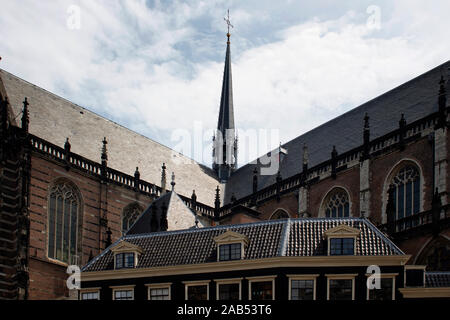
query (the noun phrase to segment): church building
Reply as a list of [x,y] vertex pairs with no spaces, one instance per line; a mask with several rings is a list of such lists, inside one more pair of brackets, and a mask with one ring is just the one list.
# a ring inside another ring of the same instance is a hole
[[[176,246],[185,247],[184,241],[194,241],[203,234],[208,236],[208,250],[221,241],[220,235],[229,228],[232,235],[257,247],[259,241],[267,241],[279,249],[283,236],[293,236],[284,244],[295,250],[309,231],[300,226],[326,231],[324,223],[337,228],[341,221],[355,233],[366,232],[362,241],[369,246],[357,250],[372,250],[371,241],[380,241],[387,256],[395,256],[387,266],[388,274],[403,274],[406,269],[428,272],[429,282],[442,287],[450,287],[450,179],[448,164],[450,153],[449,116],[450,60],[280,146],[268,154],[279,162],[278,171],[267,176],[263,157],[241,167],[237,166],[238,143],[234,115],[230,34],[228,35],[217,131],[213,140],[213,164],[210,168],[71,102],[0,69],[0,299],[67,299],[70,293],[66,285],[68,265],[77,265],[85,270],[102,271],[102,263],[111,264],[115,254],[121,254],[120,238],[125,249],[141,254],[141,250],[152,250],[163,255],[167,247],[157,247],[166,234]],[[287,289],[286,272],[278,280],[262,281],[272,283],[271,295],[280,294],[286,299],[295,292]],[[318,293],[324,300],[332,278],[318,278]],[[239,282],[248,289],[239,292],[229,285],[222,295],[253,294],[247,282]],[[216,292],[204,291],[204,284],[197,284],[202,288],[192,289],[193,295],[215,297]],[[365,274],[362,269],[348,271],[360,287]],[[400,296],[404,287],[401,275],[390,292]],[[280,259],[280,252],[273,251],[264,255],[264,259]],[[260,237],[252,235],[265,228],[278,230]],[[311,266],[310,274],[329,274],[330,270],[320,270]],[[266,278],[269,274],[262,271],[253,276],[246,271],[247,281],[254,276]],[[187,251],[186,259],[200,259],[196,252]],[[147,267],[167,261],[145,261]],[[93,295],[112,294],[91,290]],[[154,291],[154,295],[168,295],[164,291]],[[357,291],[360,298],[366,295],[358,287]],[[97,275],[92,281],[101,281],[102,275]],[[291,233],[283,234],[288,225]]]

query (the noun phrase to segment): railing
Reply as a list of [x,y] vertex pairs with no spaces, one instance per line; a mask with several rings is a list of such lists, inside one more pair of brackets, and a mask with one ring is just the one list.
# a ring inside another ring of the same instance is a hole
[[[270,200],[274,197],[288,193],[299,188],[305,183],[311,183],[327,175],[331,174],[332,166],[332,160],[330,159],[310,168],[304,173],[300,173],[282,180],[279,185],[275,183],[251,195],[241,198],[234,202],[221,207],[217,213],[219,217],[223,217],[231,213],[231,208],[236,205],[252,206],[255,202],[259,203]],[[67,160],[64,149],[42,139],[30,134],[31,145],[33,149],[52,158],[95,176],[101,177],[101,164],[90,160],[70,152]],[[131,176],[107,167],[107,179],[112,182],[123,186],[137,190],[145,194],[160,196],[162,192],[161,188],[153,184],[140,180],[136,184],[135,177]],[[431,127],[436,123],[438,117],[438,113],[434,113],[426,117],[406,125],[404,129],[403,141],[406,143],[412,140],[419,138],[421,133]],[[370,141],[369,148],[370,154],[374,155],[391,148],[396,147],[401,140],[401,130],[397,129],[383,136]],[[360,160],[363,150],[363,145],[338,155],[335,160],[336,168],[336,172],[342,171],[351,166],[350,164]],[[180,196],[188,207],[195,210],[198,214],[210,216],[215,216],[215,209],[207,205],[197,203],[196,208],[192,208],[192,204],[190,198]],[[413,225],[421,222],[405,222],[405,229],[409,224]],[[416,217],[410,219],[421,219]]]
[[[310,168],[305,172],[306,178],[302,172],[281,181],[279,188],[280,195],[288,193],[299,188],[305,183],[310,183],[326,175],[331,174],[332,166],[332,160],[330,159]],[[403,132],[403,142],[407,143],[421,137],[422,132],[434,126],[438,118],[438,112],[406,125]],[[372,140],[369,144],[370,155],[372,155],[380,153],[388,149],[397,147],[401,140],[401,130],[397,129],[385,135]],[[269,200],[277,195],[277,184],[275,183],[259,191],[255,194],[238,199],[233,205],[240,204],[250,206],[254,203],[254,197],[258,203]],[[336,172],[344,170],[353,162],[358,161],[358,163],[363,151],[363,145],[338,155],[336,162]],[[231,204],[220,208],[220,217],[225,216],[231,212]]]
[[399,233],[411,230],[420,227],[434,224],[439,225],[445,220],[450,222],[450,205],[446,205],[441,207],[439,211],[439,216],[433,219],[433,210],[424,211],[410,216],[399,219],[395,221],[393,226],[389,226],[389,224],[384,224],[380,226],[380,229],[391,233]]

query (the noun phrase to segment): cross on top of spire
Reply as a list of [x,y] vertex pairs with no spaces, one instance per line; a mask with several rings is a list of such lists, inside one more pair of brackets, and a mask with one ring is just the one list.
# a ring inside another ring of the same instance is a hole
[[227,17],[224,18],[224,20],[227,24],[228,30],[227,34],[228,40],[228,42],[231,35],[230,34],[230,27],[233,28],[235,27],[231,24],[229,13],[229,8],[227,12]]

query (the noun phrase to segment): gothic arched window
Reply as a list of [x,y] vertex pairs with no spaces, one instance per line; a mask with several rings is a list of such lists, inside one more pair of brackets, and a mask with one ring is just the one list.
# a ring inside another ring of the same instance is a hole
[[136,203],[132,203],[124,208],[122,218],[122,233],[125,234],[131,227],[143,211],[141,207]]
[[396,214],[396,219],[400,219],[406,217],[419,213],[420,209],[420,177],[419,172],[415,166],[411,165],[406,165],[391,179],[391,183],[394,187],[393,193],[394,197],[394,206]]
[[348,193],[344,189],[340,188],[336,188],[330,192],[326,198],[323,204],[323,210],[325,217],[339,218],[346,217],[350,217],[350,205]]
[[284,210],[283,210],[280,209],[275,212],[274,212],[270,218],[270,220],[285,219],[286,219],[290,218],[288,213]]
[[48,258],[55,259],[70,264],[80,264],[78,259],[81,225],[80,210],[81,208],[80,197],[72,185],[67,182],[55,184],[49,191],[48,228]]

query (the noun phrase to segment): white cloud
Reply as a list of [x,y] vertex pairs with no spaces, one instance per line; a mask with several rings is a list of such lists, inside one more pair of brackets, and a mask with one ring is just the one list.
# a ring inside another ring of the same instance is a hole
[[[66,27],[67,9],[71,1],[2,1],[1,6],[4,13],[0,17],[0,53],[3,57],[0,67],[95,111],[111,117],[116,121],[166,144],[177,145],[170,141],[171,132],[178,128],[190,129],[197,120],[203,121],[203,128],[215,127],[219,105],[225,45],[223,16],[226,11],[226,2],[197,1],[164,3],[159,1],[149,8],[144,0],[126,1],[78,1],[81,11],[81,31],[70,30]],[[269,4],[255,5],[257,12],[235,6],[233,23],[235,27],[232,39],[233,80],[236,124],[243,128],[279,128],[281,142],[286,142],[304,132],[374,97],[447,60],[450,46],[445,36],[449,23],[445,13],[449,11],[449,4],[440,1],[432,6],[413,1],[398,1],[388,13],[381,5],[382,23],[380,31],[368,30],[363,19],[365,12],[350,12],[335,19],[321,20],[311,17],[269,34],[271,41],[254,41],[239,30],[254,23],[277,24],[279,16],[272,17]],[[208,163],[210,158],[196,159]],[[201,58],[213,55],[215,60]],[[259,150],[260,154],[268,150]],[[279,143],[274,141],[272,147]]]

